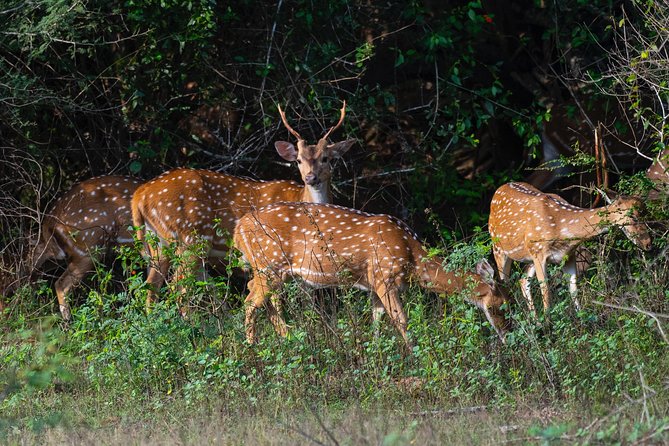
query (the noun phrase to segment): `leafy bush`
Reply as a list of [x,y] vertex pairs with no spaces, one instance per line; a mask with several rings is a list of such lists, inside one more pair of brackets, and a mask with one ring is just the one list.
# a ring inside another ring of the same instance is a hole
[[[628,72],[663,58],[663,52],[643,45],[663,40],[664,2],[639,2],[636,14],[620,16],[618,2],[533,2],[499,6],[478,1],[357,3],[344,0],[265,3],[161,0],[8,2],[2,11],[0,132],[3,136],[0,170],[7,179],[0,190],[0,248],[11,257],[35,230],[52,199],[79,178],[120,171],[149,177],[177,165],[203,166],[267,178],[282,178],[296,174],[271,161],[266,152],[273,140],[287,136],[274,109],[277,103],[289,104],[296,128],[309,139],[323,134],[342,99],[349,101],[345,132],[360,139],[362,146],[336,174],[336,202],[407,217],[447,258],[445,268],[468,268],[489,253],[490,241],[485,230],[490,195],[499,184],[525,176],[523,169],[539,155],[541,126],[551,119],[547,106],[579,94],[596,101],[606,91],[624,94],[645,124],[654,149],[664,148],[666,88],[661,71]],[[586,246],[594,259],[581,283],[582,312],[573,310],[559,274],[552,274],[551,285],[560,290],[548,328],[529,320],[517,286],[511,284],[514,330],[503,347],[479,310],[464,302],[463,294],[441,297],[410,288],[403,297],[417,348],[407,355],[395,330],[385,321],[372,327],[369,296],[348,288],[333,294],[305,292],[299,284],[290,285],[283,297],[291,331],[282,341],[261,316],[259,345],[248,346],[244,339],[244,287],[233,275],[234,262],[218,277],[205,281],[191,271],[163,289],[150,314],[145,311],[144,263],[136,249],[123,248],[119,255],[123,278],[101,263],[89,283],[73,292],[73,320],[68,328],[55,317],[55,299],[48,281],[21,288],[8,302],[7,318],[0,322],[0,434],[58,425],[103,425],[108,416],[141,420],[171,405],[193,408],[212,399],[222,400],[225,412],[243,408],[253,414],[265,405],[280,413],[299,405],[419,410],[480,403],[506,412],[532,401],[592,409],[596,424],[567,420],[543,423],[527,433],[544,443],[567,438],[636,442],[666,431],[666,316],[669,312],[669,266],[665,260],[667,197],[648,203],[647,215],[655,236],[653,252],[642,254],[616,231]],[[650,185],[643,175],[623,176],[619,191],[646,194]],[[618,420],[615,405],[629,400],[643,407],[643,417]],[[394,426],[387,442],[412,441],[413,423],[405,431]],[[606,65],[621,47],[633,58],[610,69]],[[172,258],[175,267],[203,256],[196,251]],[[568,160],[587,170],[594,164],[590,154]],[[612,41],[621,36],[642,37],[647,29],[653,39],[627,40],[618,48]],[[191,308],[186,319],[179,312]]]

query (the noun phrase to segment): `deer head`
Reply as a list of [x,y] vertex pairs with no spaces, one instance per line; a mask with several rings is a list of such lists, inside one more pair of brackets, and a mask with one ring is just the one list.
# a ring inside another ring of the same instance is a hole
[[327,137],[342,125],[345,115],[346,102],[344,101],[340,113],[340,118],[336,125],[330,128],[324,136],[315,144],[311,145],[296,131],[289,125],[284,111],[278,106],[279,113],[286,129],[297,138],[297,148],[292,143],[285,141],[275,141],[275,147],[280,156],[290,162],[296,161],[303,181],[308,186],[315,188],[329,187],[331,176],[330,160],[340,157],[356,142],[355,138],[330,144]]
[[607,206],[608,210],[607,220],[620,227],[627,237],[637,246],[646,251],[651,248],[652,242],[647,226],[641,219],[640,214],[645,206],[640,199],[633,197],[619,196]]

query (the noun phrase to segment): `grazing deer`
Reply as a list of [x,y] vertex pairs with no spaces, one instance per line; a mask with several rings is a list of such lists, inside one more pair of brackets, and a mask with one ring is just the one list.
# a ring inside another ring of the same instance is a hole
[[551,297],[546,277],[547,263],[559,264],[567,257],[563,269],[570,277],[570,292],[575,305],[580,308],[576,295],[577,291],[576,260],[573,252],[583,242],[607,231],[612,225],[621,227],[627,237],[644,250],[650,249],[651,239],[645,224],[638,221],[638,211],[642,202],[636,198],[620,197],[606,206],[594,209],[584,209],[572,205],[557,195],[543,193],[527,183],[508,183],[498,188],[492,199],[489,221],[489,230],[493,243],[493,251],[501,279],[508,280],[512,261],[531,263],[526,272],[527,276],[521,280],[521,289],[534,316],[536,315],[530,289],[530,278],[536,275],[542,291],[544,310],[549,310]]
[[79,283],[87,273],[94,269],[93,251],[115,244],[133,243],[133,238],[128,229],[132,222],[130,205],[132,194],[140,186],[140,181],[127,176],[100,176],[77,183],[66,193],[57,200],[43,219],[38,242],[34,248],[31,272],[37,270],[48,260],[66,260],[67,264],[66,271],[56,280],[55,289],[62,317],[67,321],[71,320],[70,311],[66,295]]
[[[306,203],[276,203],[248,213],[239,220],[234,233],[233,242],[253,270],[254,277],[248,284],[250,293],[246,299],[246,334],[249,344],[256,341],[255,326],[258,308],[262,306],[271,292],[280,290],[283,282],[292,277],[299,277],[308,284],[318,287],[348,285],[376,292],[372,299],[374,321],[385,311],[410,348],[411,342],[407,333],[407,318],[402,307],[400,292],[413,280],[429,290],[446,293],[470,289],[468,300],[482,309],[502,340],[507,326],[501,305],[508,299],[494,284],[492,267],[485,261],[477,266],[477,274],[467,272],[453,273],[442,270],[442,259],[429,258],[414,234],[403,222],[391,216],[370,214],[334,205]],[[278,334],[285,335],[288,329],[276,306],[269,316]]]
[[310,145],[289,125],[284,112],[279,106],[279,112],[284,125],[297,139],[297,149],[291,142],[279,141],[275,143],[276,150],[285,160],[297,162],[304,186],[292,181],[258,181],[206,170],[174,169],[139,187],[132,199],[133,225],[138,228],[138,238],[145,239],[145,230],[156,234],[160,242],[158,246],[148,246],[149,255],[154,261],[149,268],[146,282],[152,286],[147,296],[147,304],[150,304],[163,282],[169,268],[169,258],[160,255],[163,246],[173,241],[180,242],[176,253],[181,254],[200,237],[208,243],[206,258],[225,257],[228,248],[226,243],[238,219],[253,207],[258,207],[278,201],[297,201],[326,203],[331,201],[331,174],[330,159],[339,157],[347,151],[357,140],[351,139],[331,144],[327,140],[330,134],[342,125],[345,115],[345,101],[338,122],[314,145]]

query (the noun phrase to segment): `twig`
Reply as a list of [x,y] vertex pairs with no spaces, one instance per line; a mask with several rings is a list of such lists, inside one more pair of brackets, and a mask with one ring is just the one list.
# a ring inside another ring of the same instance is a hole
[[659,331],[665,342],[665,343],[669,344],[669,340],[666,335],[658,318],[669,319],[669,315],[660,314],[641,309],[636,306],[630,307],[621,306],[607,303],[599,301],[594,301],[594,303],[600,305],[612,308],[621,310],[634,312],[642,314],[652,318],[656,322]]
[[415,166],[414,168],[407,168],[399,169],[372,174],[358,176],[351,179],[337,182],[338,185],[342,185],[351,183],[359,180],[373,178],[380,177],[402,173],[407,173],[416,170]]
[[292,431],[302,436],[308,440],[318,445],[323,446],[327,446],[326,444],[318,440],[300,429],[291,425],[289,425],[283,422],[278,423],[283,426],[286,430]]
[[[276,18],[271,28],[269,43],[266,56],[265,65],[265,69],[269,66],[270,58],[274,40],[274,36],[276,31],[277,23],[279,18],[279,14],[283,1],[284,0],[279,0],[277,5],[276,14]],[[260,87],[259,100],[259,104],[263,115],[265,114],[263,105],[262,100],[263,93],[264,93],[267,76],[263,76],[262,82]]]
[[409,414],[413,416],[449,416],[466,413],[474,413],[478,412],[487,411],[488,406],[472,406],[470,407],[465,407],[456,409],[442,410],[430,410],[426,411],[410,412]]
[[[643,403],[648,399],[655,396],[658,393],[652,389],[649,389],[651,394],[647,396],[644,391],[644,396],[635,400],[632,400],[620,406],[615,410],[600,418],[596,419],[583,429],[590,432],[590,436],[592,436],[592,429],[596,426],[613,417],[620,413],[627,408],[636,404]],[[669,389],[669,384],[665,384],[663,391]]]
[[648,444],[649,440],[652,440],[650,439],[657,436],[657,435],[669,430],[669,424],[667,424],[656,430],[639,439],[629,444],[633,445]]
[[325,432],[328,437],[336,446],[339,446],[339,442],[336,439],[332,433],[325,425],[321,418],[313,407],[309,407],[312,413],[316,419],[318,423]]

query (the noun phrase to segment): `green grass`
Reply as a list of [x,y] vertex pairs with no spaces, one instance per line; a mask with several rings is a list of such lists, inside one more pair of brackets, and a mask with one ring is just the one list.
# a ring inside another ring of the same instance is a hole
[[142,274],[116,280],[102,269],[92,287],[79,289],[72,322],[66,329],[55,315],[55,301],[47,284],[38,289],[27,287],[14,296],[0,328],[0,437],[9,443],[60,444],[64,443],[143,444],[149,443],[294,444],[398,444],[601,443],[668,442],[669,416],[667,333],[667,262],[660,256],[641,254],[627,245],[615,233],[592,247],[609,260],[594,263],[582,284],[580,297],[586,308],[576,313],[554,272],[556,301],[549,328],[530,320],[514,285],[514,329],[503,346],[479,310],[463,302],[462,296],[440,297],[412,289],[405,294],[404,301],[417,347],[408,355],[397,332],[384,320],[376,338],[367,294],[353,290],[309,295],[298,285],[289,287],[285,306],[291,329],[288,339],[279,339],[261,313],[258,345],[250,346],[244,341],[242,290],[230,286],[227,278],[215,279],[213,284],[188,283],[189,295],[184,298],[192,307],[187,319],[180,317],[174,293],[165,290],[150,314],[145,314]]

